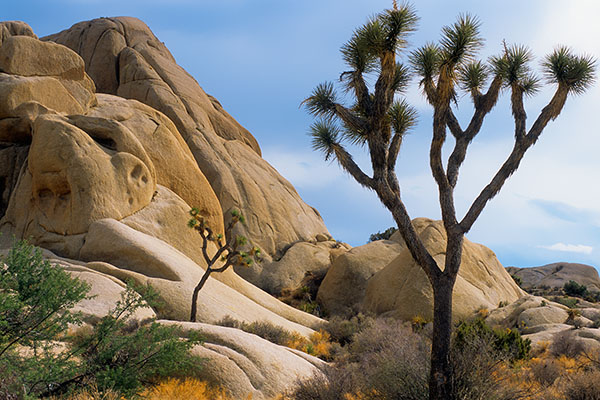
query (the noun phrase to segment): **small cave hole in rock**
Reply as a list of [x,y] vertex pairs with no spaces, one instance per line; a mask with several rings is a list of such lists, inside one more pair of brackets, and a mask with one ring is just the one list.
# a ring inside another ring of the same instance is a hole
[[115,141],[110,138],[104,138],[93,135],[89,136],[97,143],[103,147],[107,148],[107,149],[115,151],[117,150],[117,146],[115,142]]

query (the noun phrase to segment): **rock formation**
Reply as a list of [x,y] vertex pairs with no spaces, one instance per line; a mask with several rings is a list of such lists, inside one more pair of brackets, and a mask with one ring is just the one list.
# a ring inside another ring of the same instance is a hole
[[[363,307],[367,311],[408,320],[418,315],[431,321],[433,314],[433,292],[426,275],[412,258],[404,243],[401,243],[402,249],[394,260],[373,275],[367,283]],[[524,294],[505,270],[491,250],[484,246],[465,239],[463,246],[462,262],[455,286],[453,298],[453,315],[456,320],[470,315],[475,310],[481,308],[494,309],[502,302],[513,302]],[[445,230],[441,221],[434,221],[423,218],[413,219],[413,225],[427,249],[442,268],[444,263],[446,240]],[[396,234],[392,239],[401,241]]]
[[[165,304],[158,310],[141,310],[135,317],[141,319],[157,316],[174,320],[189,319],[191,293],[206,266],[200,254],[197,233],[186,227],[189,209],[194,204],[215,231],[224,231],[224,211],[239,207],[247,214],[249,239],[266,249],[268,260],[286,247],[328,234],[318,213],[303,203],[291,185],[263,160],[255,140],[200,89],[196,82],[175,64],[163,45],[155,55],[148,46],[148,57],[174,86],[178,103],[173,105],[170,98],[159,97],[153,105],[164,110],[177,110],[169,116],[140,101],[95,91],[107,83],[95,75],[96,85],[85,70],[98,65],[60,44],[38,40],[30,28],[20,22],[0,23],[0,250],[9,248],[14,238],[26,238],[45,249],[47,259],[91,284],[91,293],[99,295],[76,305],[91,325],[116,304],[127,280],[153,284]],[[209,280],[200,294],[198,320],[213,323],[226,316],[247,322],[266,321],[308,337],[322,320],[283,304],[230,270]],[[242,387],[258,399],[270,397],[273,389],[282,391],[298,378],[314,375],[317,362],[272,344],[269,357],[257,358],[258,349],[235,347],[225,331],[214,328],[216,336],[223,335],[220,344],[198,350],[214,359],[238,352],[225,366],[242,371],[250,385]],[[133,48],[127,47],[117,53],[122,62],[119,82],[127,85],[113,93],[125,96],[127,90],[163,93],[170,86],[162,80],[144,79],[142,75],[156,73]],[[155,39],[145,25],[134,19],[125,19],[124,27],[132,36],[120,35],[141,52]],[[82,44],[77,49],[95,59],[117,61]],[[288,371],[274,365],[279,356],[294,367]],[[199,165],[219,172],[209,182]],[[257,339],[244,339],[250,347]]]
[[62,44],[76,51],[84,60],[87,72],[96,84],[97,91],[140,101],[163,113],[172,120],[192,152],[200,169],[210,183],[225,214],[233,208],[240,209],[247,219],[247,226],[240,231],[269,256],[278,259],[289,246],[297,242],[312,240],[318,234],[329,234],[318,212],[304,203],[291,185],[260,157],[260,149],[254,137],[225,112],[217,100],[206,94],[194,79],[178,65],[166,47],[154,35],[144,23],[134,18],[119,17],[115,18],[104,18],[78,23],[69,29],[42,39]]
[[589,291],[600,292],[600,277],[596,268],[585,264],[569,263],[559,262],[537,267],[520,268],[514,267],[507,267],[507,271],[511,274],[521,279],[523,289],[529,289],[546,287],[553,288],[562,288],[564,284],[572,280],[582,285],[586,286]]

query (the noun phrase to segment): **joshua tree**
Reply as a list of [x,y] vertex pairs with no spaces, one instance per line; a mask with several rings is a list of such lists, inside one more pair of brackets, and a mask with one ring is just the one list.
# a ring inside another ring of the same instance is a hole
[[[200,235],[202,239],[202,254],[207,264],[206,270],[193,292],[190,319],[191,323],[196,321],[197,303],[199,292],[207,281],[211,273],[216,272],[223,272],[232,266],[236,265],[250,267],[254,261],[260,257],[260,249],[253,247],[247,252],[241,250],[248,246],[247,239],[243,236],[233,236],[233,227],[239,222],[244,223],[245,221],[244,216],[237,210],[232,211],[231,216],[231,220],[227,226],[225,231],[229,239],[223,242],[224,237],[222,233],[215,234],[207,224],[197,208],[192,208],[190,211],[191,218],[188,223],[189,227],[195,229]],[[208,242],[216,243],[217,250],[212,257],[208,254]],[[215,268],[216,262],[221,262],[221,266]]]
[[[412,256],[421,267],[432,285],[434,296],[434,312],[430,385],[430,399],[453,399],[449,356],[452,322],[452,293],[461,262],[463,239],[488,202],[499,192],[505,182],[517,169],[526,151],[537,141],[547,124],[559,115],[569,95],[583,93],[595,80],[595,60],[588,56],[576,56],[567,47],[559,47],[544,59],[542,66],[546,81],[557,86],[554,95],[528,129],[523,99],[537,92],[543,82],[531,70],[532,54],[528,48],[520,45],[504,45],[502,53],[486,62],[475,59],[482,44],[478,20],[470,15],[461,15],[454,24],[442,28],[442,37],[438,44],[428,44],[410,53],[408,66],[395,60],[405,47],[407,35],[414,31],[418,19],[413,8],[405,4],[399,7],[394,0],[394,7],[377,15],[355,31],[351,38],[341,49],[342,57],[350,69],[339,76],[344,90],[354,96],[354,103],[346,107],[339,101],[333,83],[321,83],[303,103],[309,112],[319,118],[311,127],[313,148],[323,152],[326,160],[332,157],[361,185],[376,192],[380,200],[391,213]],[[444,268],[437,264],[416,233],[401,197],[400,186],[395,172],[396,162],[404,135],[416,124],[416,111],[404,101],[396,98],[407,88],[411,69],[420,79],[420,85],[433,110],[433,132],[429,156],[431,170],[438,189],[442,217],[448,240]],[[503,88],[510,93],[512,115],[514,120],[514,146],[509,156],[489,183],[476,198],[462,219],[458,219],[455,208],[454,189],[469,145],[481,130],[483,120],[495,105]],[[467,92],[472,99],[474,111],[468,126],[464,129],[454,115],[453,108],[459,89]],[[373,174],[369,177],[355,162],[343,145],[344,141],[365,146],[369,152]],[[442,149],[449,131],[454,140],[454,148],[445,165],[442,160]],[[375,75],[375,84],[370,86],[364,78],[369,74]]]

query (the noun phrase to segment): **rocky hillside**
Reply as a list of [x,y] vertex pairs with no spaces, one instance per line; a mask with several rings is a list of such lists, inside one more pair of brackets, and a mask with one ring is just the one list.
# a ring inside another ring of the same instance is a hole
[[583,264],[559,262],[537,267],[520,268],[514,267],[506,267],[507,271],[512,275],[521,279],[521,284],[523,288],[527,289],[547,287],[550,288],[562,288],[564,284],[572,280],[582,285],[586,286],[589,291],[600,292],[600,277],[597,270],[592,266]]

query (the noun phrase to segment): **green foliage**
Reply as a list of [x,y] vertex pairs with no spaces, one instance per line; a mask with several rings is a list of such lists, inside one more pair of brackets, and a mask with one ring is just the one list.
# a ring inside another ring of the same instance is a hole
[[79,322],[79,316],[68,311],[79,301],[84,299],[89,288],[85,283],[73,278],[61,268],[51,265],[47,260],[43,260],[41,251],[23,241],[15,244],[6,257],[1,260],[5,265],[0,270],[0,356],[15,345],[31,346],[44,340],[52,340],[65,331],[69,323],[75,323]]
[[[190,321],[195,323],[197,311],[197,304],[199,292],[213,272],[223,272],[232,266],[241,266],[250,267],[256,261],[260,260],[261,249],[253,245],[248,251],[249,244],[246,237],[239,235],[233,235],[233,230],[237,223],[245,224],[245,218],[239,210],[232,210],[230,220],[225,229],[225,233],[229,238],[224,242],[224,235],[221,233],[215,233],[201,214],[200,210],[194,207],[189,211],[191,218],[187,225],[198,232],[202,240],[201,252],[207,267],[205,272],[193,291],[191,302]],[[209,255],[209,242],[213,242],[217,247],[215,254]],[[219,261],[223,264],[220,266],[216,266]]]
[[442,38],[440,41],[442,64],[453,66],[464,62],[471,61],[483,44],[483,39],[480,35],[480,23],[478,19],[468,14],[459,15],[457,22],[451,25],[442,28]]
[[397,231],[397,227],[391,227],[382,232],[378,232],[370,235],[369,240],[369,242],[371,242],[379,240],[389,240],[392,235]]
[[[145,382],[162,376],[197,371],[200,366],[201,359],[188,355],[189,348],[199,342],[198,338],[180,340],[174,328],[163,326],[153,322],[142,325],[132,319],[135,311],[149,304],[135,290],[139,290],[153,305],[157,295],[147,288],[129,286],[115,306],[94,328],[85,333],[71,337],[67,336],[68,323],[76,326],[81,323],[80,315],[69,311],[75,304],[85,298],[89,289],[88,285],[72,277],[61,268],[51,264],[42,258],[41,252],[24,242],[17,242],[2,261],[4,265],[0,270],[0,393],[12,393],[13,397],[2,398],[26,399],[34,396],[65,393],[93,382],[100,390],[113,389],[124,394],[132,394]],[[57,346],[57,341],[64,342]]]
[[587,90],[596,80],[595,70],[596,64],[596,60],[589,55],[579,56],[574,55],[569,47],[561,46],[554,50],[551,54],[546,57],[543,63],[544,73],[549,82],[566,85],[571,93],[581,94]]
[[517,285],[521,288],[522,288],[523,283],[521,278],[519,276],[510,274],[512,275],[510,275]]
[[536,93],[540,89],[539,79],[533,73],[530,65],[533,60],[533,55],[528,47],[521,45],[505,46],[505,51],[503,55],[491,58],[491,63],[495,74],[501,77],[506,87],[510,87],[514,85],[522,90],[526,94],[531,95]]
[[491,348],[501,357],[506,358],[510,361],[514,361],[527,358],[531,349],[531,341],[528,339],[523,339],[518,331],[514,329],[493,329],[488,326],[483,319],[479,318],[472,321],[464,321],[459,324],[455,331],[454,338],[454,345],[460,352],[473,343],[480,340],[491,344]]
[[[202,363],[201,359],[189,353],[190,348],[201,342],[197,335],[188,335],[186,339],[180,339],[181,335],[177,328],[159,324],[153,321],[140,323],[132,318],[134,313],[141,308],[157,304],[158,294],[150,287],[141,287],[130,284],[114,308],[94,327],[92,332],[77,339],[73,345],[82,361],[78,368],[82,372],[72,380],[71,384],[82,384],[91,379],[100,390],[111,389],[127,395],[135,394],[141,387],[143,383],[169,376],[187,376],[199,371]],[[137,293],[142,293],[143,297]]]
[[556,297],[555,296],[554,301],[558,303],[566,306],[570,308],[574,308],[578,305],[579,301],[579,300],[575,298],[571,298],[564,296],[566,297]]
[[66,379],[73,374],[76,366],[72,360],[54,352],[52,342],[63,338],[69,324],[80,324],[80,316],[68,310],[85,297],[89,289],[87,284],[73,278],[61,268],[52,265],[42,258],[41,251],[23,241],[16,243],[0,264],[0,386],[8,385],[25,394],[40,392],[55,382]]
[[484,64],[478,60],[466,64],[459,68],[459,82],[462,89],[466,91],[482,91],[483,87],[486,83],[489,76],[489,68]]
[[313,150],[323,152],[325,156],[325,160],[328,160],[334,153],[334,146],[339,142],[340,132],[340,128],[330,120],[326,119],[320,119],[313,123],[310,128],[310,134],[312,138],[312,146]]
[[417,124],[417,110],[410,106],[406,100],[400,100],[393,103],[388,113],[393,131],[399,135],[404,135]]
[[571,280],[564,284],[563,289],[566,295],[570,296],[579,297],[584,297],[587,293],[587,287],[584,285],[578,283],[575,281]]

